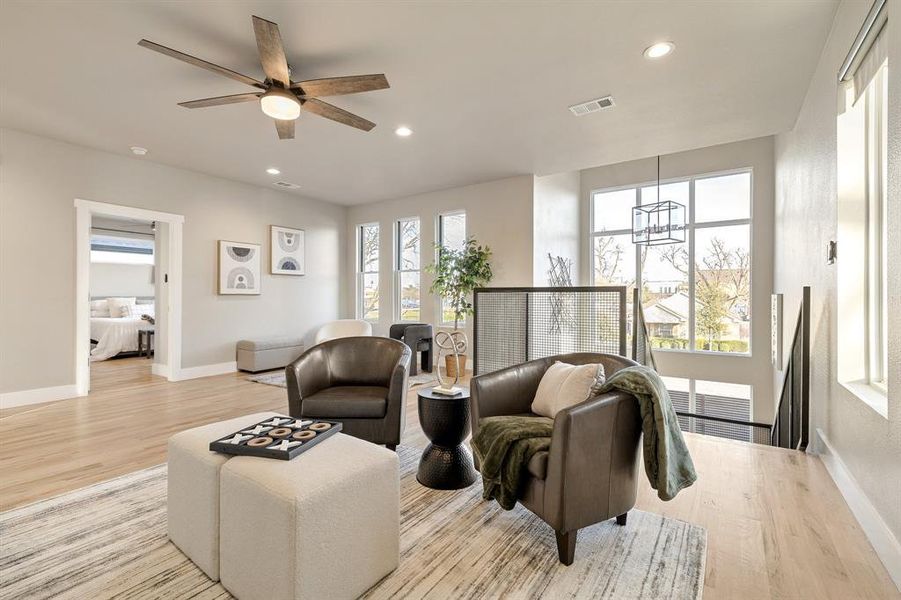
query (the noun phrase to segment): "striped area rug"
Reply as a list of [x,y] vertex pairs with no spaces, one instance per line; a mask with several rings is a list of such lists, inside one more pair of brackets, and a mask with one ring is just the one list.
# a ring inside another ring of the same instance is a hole
[[[505,512],[494,503],[481,500],[481,485],[453,492],[431,490],[416,483],[415,474],[419,450],[400,446],[401,470],[401,566],[368,592],[366,598],[643,598],[698,599],[702,594],[706,551],[706,530],[702,527],[636,510],[630,512],[627,527],[618,527],[613,520],[580,530],[575,563],[568,568],[558,563],[553,531],[521,506]],[[168,598],[221,599],[232,598],[220,584],[212,582],[166,539],[166,467],[161,465],[0,514],[0,598],[144,599]]]

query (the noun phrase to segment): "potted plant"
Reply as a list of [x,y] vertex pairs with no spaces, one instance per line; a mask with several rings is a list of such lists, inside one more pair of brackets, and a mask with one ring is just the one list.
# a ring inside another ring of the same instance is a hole
[[[491,256],[490,248],[478,244],[474,238],[469,237],[461,249],[452,249],[436,244],[437,258],[436,262],[427,266],[426,271],[435,277],[429,291],[444,299],[444,309],[448,309],[453,313],[454,331],[458,332],[460,320],[473,312],[471,298],[472,291],[489,283],[493,275],[489,260]],[[460,376],[465,369],[466,354],[461,352],[445,355],[446,371],[449,376],[458,376],[457,367],[459,363]],[[465,334],[459,332],[465,338]]]

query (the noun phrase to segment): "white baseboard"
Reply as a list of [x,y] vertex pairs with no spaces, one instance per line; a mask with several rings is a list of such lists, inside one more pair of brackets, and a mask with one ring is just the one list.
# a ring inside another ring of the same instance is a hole
[[864,532],[897,587],[901,592],[901,544],[886,524],[850,471],[831,445],[827,437],[820,428],[815,431],[819,441],[817,445],[819,456]]
[[153,363],[151,367],[151,371],[153,375],[161,376],[168,378],[170,373],[169,364]]
[[16,407],[74,398],[78,396],[78,391],[75,384],[66,385],[10,392],[0,394],[0,409]]
[[180,369],[174,379],[179,381],[212,376],[236,372],[237,368],[236,361],[222,363],[205,365]]

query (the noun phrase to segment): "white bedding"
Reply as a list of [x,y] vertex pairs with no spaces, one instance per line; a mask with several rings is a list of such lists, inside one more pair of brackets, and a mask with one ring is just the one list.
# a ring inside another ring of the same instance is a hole
[[108,359],[122,352],[133,352],[138,350],[138,330],[153,329],[153,325],[139,317],[125,317],[121,318],[101,317],[90,317],[91,339],[98,342],[97,346],[92,349],[90,360],[94,362]]

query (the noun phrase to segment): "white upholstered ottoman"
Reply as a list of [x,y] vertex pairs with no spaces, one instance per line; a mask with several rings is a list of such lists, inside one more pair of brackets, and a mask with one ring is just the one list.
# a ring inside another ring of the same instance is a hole
[[236,363],[238,370],[256,372],[284,367],[292,362],[302,354],[304,350],[303,340],[299,337],[287,337],[283,336],[239,341],[236,346]]
[[219,579],[219,540],[220,468],[229,460],[229,456],[209,451],[209,443],[241,428],[278,414],[271,412],[262,412],[194,428],[173,435],[168,441],[168,534],[171,541],[215,582]]
[[397,454],[382,447],[339,433],[290,461],[241,456],[228,460],[222,468],[220,480],[220,578],[224,588],[242,600],[331,599],[356,598],[396,568],[399,562],[399,479]]

